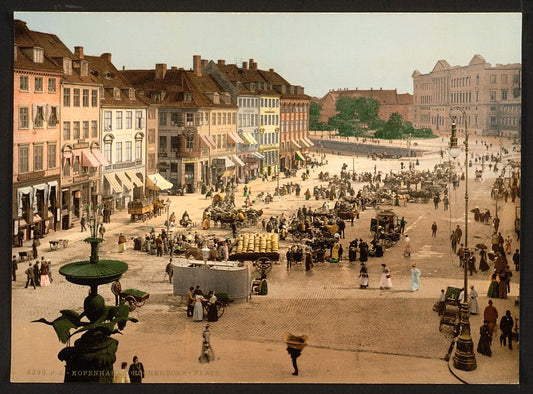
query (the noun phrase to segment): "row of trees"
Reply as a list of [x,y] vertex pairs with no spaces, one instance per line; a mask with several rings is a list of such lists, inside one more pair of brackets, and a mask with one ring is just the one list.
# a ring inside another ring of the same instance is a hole
[[370,131],[374,131],[375,138],[396,139],[404,138],[410,135],[415,138],[430,138],[435,136],[429,128],[415,129],[411,122],[403,120],[402,116],[396,112],[391,114],[388,121],[381,120],[378,115],[380,104],[378,100],[371,98],[358,98],[342,97],[337,100],[336,107],[338,114],[330,118],[327,124],[319,121],[321,105],[317,103],[311,102],[310,111],[310,130],[332,130],[337,129],[340,135],[347,136],[368,136]]

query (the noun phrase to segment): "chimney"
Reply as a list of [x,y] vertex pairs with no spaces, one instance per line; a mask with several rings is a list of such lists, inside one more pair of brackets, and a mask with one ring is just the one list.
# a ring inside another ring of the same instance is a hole
[[208,60],[204,59],[202,59],[201,61],[202,71],[208,64]]
[[197,76],[201,76],[202,74],[202,65],[201,56],[199,55],[194,55],[193,58],[193,70],[195,75]]
[[218,65],[223,66],[225,65],[225,60],[221,59],[220,58],[217,62]]
[[250,65],[250,69],[253,70],[257,70],[257,64],[258,63],[254,62]]
[[242,68],[245,69],[249,68],[248,67],[248,62],[243,62],[242,64]]
[[101,58],[105,59],[106,61],[111,62],[111,53],[103,53],[101,56]]
[[274,68],[270,68],[269,71],[270,72],[274,72]]
[[173,71],[177,71],[177,67],[176,66],[172,66],[171,69]]
[[84,58],[83,47],[81,46],[76,46],[74,47],[75,51],[75,55],[80,59],[82,59]]
[[155,79],[161,80],[165,77],[167,69],[167,65],[165,64],[156,64],[155,67]]
[[123,64],[122,68],[123,72],[125,70],[125,66]]

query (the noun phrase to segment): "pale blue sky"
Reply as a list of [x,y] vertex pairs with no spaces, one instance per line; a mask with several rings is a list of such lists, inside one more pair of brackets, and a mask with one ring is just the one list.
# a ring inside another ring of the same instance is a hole
[[430,72],[438,60],[445,59],[451,65],[466,65],[475,54],[481,54],[491,65],[521,62],[521,13],[493,14],[304,14],[154,13],[40,13],[18,12],[13,17],[26,21],[30,29],[55,34],[73,51],[74,46],[83,46],[85,54],[96,55],[106,52],[112,53],[112,62],[117,68],[142,69],[153,68],[156,63],[167,63],[168,67],[173,66],[191,68],[193,55],[198,54],[209,60],[225,59],[227,63],[253,58],[261,69],[273,68],[292,84],[304,86],[306,94],[322,97],[331,89],[343,88],[378,89],[396,89],[401,93],[413,91],[411,74],[416,68],[422,73]]

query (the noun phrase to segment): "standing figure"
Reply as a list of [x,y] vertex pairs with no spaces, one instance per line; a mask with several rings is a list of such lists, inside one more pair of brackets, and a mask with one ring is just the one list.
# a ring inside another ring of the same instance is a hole
[[404,256],[405,257],[410,257],[411,253],[411,249],[410,240],[409,236],[406,233],[405,238]]
[[499,284],[500,280],[498,275],[496,271],[491,275],[490,280],[490,284],[487,292],[487,296],[490,298],[498,298],[499,296]]
[[40,283],[42,287],[45,287],[50,285],[51,284],[49,278],[48,264],[47,263],[44,259],[44,257],[42,257],[40,273]]
[[305,270],[308,271],[312,269],[314,265],[313,263],[312,254],[310,250],[307,250],[305,254]]
[[492,344],[492,336],[496,327],[497,320],[498,316],[498,312],[497,310],[493,305],[492,299],[488,301],[488,306],[485,308],[484,313],[484,320],[486,320],[489,328],[490,341]]
[[360,254],[359,261],[362,262],[362,263],[367,261],[368,259],[368,244],[361,239],[359,241],[359,252]]
[[40,270],[39,263],[40,262],[36,261],[33,266],[34,276],[35,285],[39,287],[41,286],[40,279]]
[[36,259],[37,259],[38,255],[38,251],[37,248],[40,244],[40,242],[37,237],[36,239],[34,236],[32,243],[32,250],[33,258]]
[[114,375],[113,379],[113,383],[130,383],[130,379],[127,370],[126,372],[127,363],[122,361],[121,365],[121,369],[117,372]]
[[478,293],[475,289],[473,285],[471,285],[470,288],[470,314],[477,315],[479,312],[479,308],[477,299],[478,297]]
[[194,287],[190,287],[188,292],[187,293],[186,297],[187,311],[187,317],[192,317],[193,315],[195,299],[194,294]]
[[405,227],[405,226],[407,222],[403,216],[400,221],[400,231],[403,235]]
[[104,239],[104,237],[106,230],[103,224],[104,223],[100,224],[99,230],[99,234],[101,239]]
[[165,269],[165,274],[168,275],[169,279],[169,283],[172,283],[173,273],[172,258],[170,258],[168,263]]
[[436,237],[437,230],[437,226],[436,221],[434,221],[431,227],[432,233],[432,237]]
[[479,255],[480,253],[480,260],[479,269],[483,272],[488,271],[490,268],[487,262],[487,254],[485,250],[483,249],[481,249]]
[[380,280],[380,289],[388,289],[392,288],[391,276],[390,271],[386,266],[386,264],[381,264],[383,268]]
[[511,255],[512,249],[512,240],[510,236],[509,235],[506,237],[504,250],[507,255]]
[[30,283],[36,290],[35,282],[34,277],[35,279],[34,272],[34,268],[33,268],[31,263],[29,263],[29,267],[27,268],[25,272],[27,276],[27,281],[25,287],[26,289]]
[[12,260],[12,281],[16,281],[16,272],[18,269],[18,260],[16,256],[17,255],[13,255]]
[[500,321],[500,328],[501,332],[500,339],[500,345],[506,346],[506,340],[508,340],[508,346],[512,351],[512,330],[514,323],[511,314],[510,310],[507,310],[505,316],[502,317]]
[[459,244],[461,240],[462,236],[462,231],[459,225],[457,225],[457,226],[454,233],[455,234],[455,238],[456,244]]
[[117,279],[112,283],[111,288],[112,293],[115,295],[115,304],[117,307],[120,303],[121,285],[121,284],[119,281],[119,279]]
[[512,258],[515,266],[515,271],[519,271],[520,256],[519,249],[516,249],[515,253],[514,253]]
[[217,301],[217,297],[215,296],[214,291],[209,291],[208,296],[208,321],[210,322],[214,322],[218,321],[218,315],[216,303]]
[[349,247],[349,253],[348,257],[350,262],[353,262],[357,260],[357,240],[353,240],[355,241],[351,241]]
[[477,352],[484,355],[491,357],[492,353],[490,345],[491,341],[490,331],[487,320],[486,321],[485,319],[483,324],[480,328],[480,337],[477,348]]
[[202,334],[203,341],[202,342],[202,346],[201,353],[199,357],[199,362],[202,363],[210,362],[214,360],[214,353],[211,346],[210,341],[210,333],[209,329],[210,325],[208,324],[207,324]]
[[421,271],[416,267],[416,263],[412,264],[411,273],[411,292],[419,290],[420,286],[420,277]]
[[133,363],[130,365],[128,373],[130,380],[131,383],[142,383],[142,379],[145,377],[143,364],[142,363],[138,361],[138,357],[134,355],[133,359]]
[[119,252],[122,253],[126,250],[126,238],[122,232],[120,232],[118,240]]
[[84,215],[83,215],[80,220],[81,232],[85,231],[86,229],[86,219]]
[[287,345],[287,351],[292,359],[292,363],[294,370],[293,375],[297,376],[299,373],[297,363],[297,358],[300,356],[303,349],[306,345],[307,340],[307,336],[304,335],[300,336],[295,336],[289,333],[284,334],[284,339]]
[[496,216],[493,221],[494,228],[495,232],[498,232],[500,221],[499,217],[497,216]]
[[204,316],[203,315],[203,306],[202,302],[207,300],[200,294],[195,294],[195,300],[193,314],[193,321],[197,322],[202,321],[203,321]]
[[365,264],[366,263],[361,263],[361,267],[359,275],[360,284],[360,288],[362,289],[366,289],[368,287],[369,279],[367,268]]

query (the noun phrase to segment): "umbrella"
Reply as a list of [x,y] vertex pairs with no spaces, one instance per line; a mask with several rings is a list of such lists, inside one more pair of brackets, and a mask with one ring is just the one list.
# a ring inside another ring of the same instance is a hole
[[479,243],[476,246],[476,248],[484,250],[488,248],[487,247],[485,244]]

